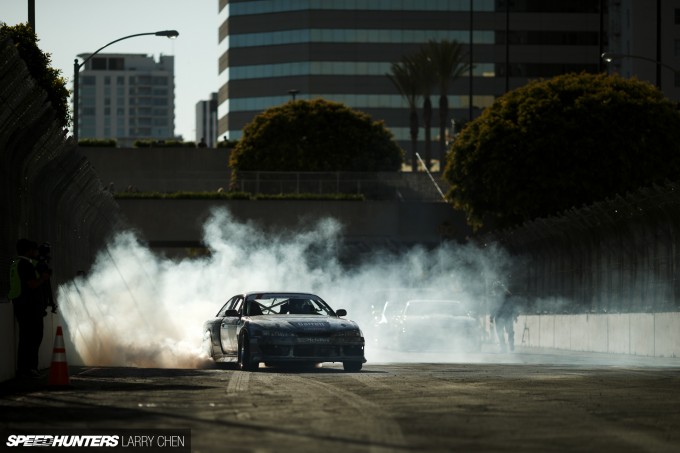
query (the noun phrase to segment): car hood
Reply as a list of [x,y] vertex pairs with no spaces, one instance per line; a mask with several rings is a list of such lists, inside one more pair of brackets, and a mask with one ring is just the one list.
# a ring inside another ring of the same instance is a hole
[[478,323],[474,318],[467,316],[451,315],[444,314],[440,315],[419,315],[403,316],[402,322],[406,324],[417,325],[427,325],[444,326],[449,325],[453,326],[468,325],[474,325]]
[[270,329],[285,330],[298,333],[334,332],[339,331],[360,329],[356,322],[345,319],[325,316],[313,315],[269,315],[255,316],[250,318],[250,324],[266,329]]

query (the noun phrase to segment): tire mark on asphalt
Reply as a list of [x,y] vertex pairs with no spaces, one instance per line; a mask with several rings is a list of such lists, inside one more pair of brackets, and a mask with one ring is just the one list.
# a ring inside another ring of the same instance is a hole
[[235,371],[231,373],[231,377],[229,380],[226,391],[227,396],[235,396],[240,393],[247,392],[249,384],[250,376],[250,372],[239,371]]
[[[390,416],[383,408],[350,391],[315,379],[308,379],[297,377],[306,387],[314,387],[319,391],[326,393],[334,401],[342,401],[357,411],[360,415],[360,429],[356,433],[357,437],[365,436],[370,447],[370,451],[383,451],[386,444],[403,447],[407,446],[401,427]],[[333,424],[335,420],[329,419]]]

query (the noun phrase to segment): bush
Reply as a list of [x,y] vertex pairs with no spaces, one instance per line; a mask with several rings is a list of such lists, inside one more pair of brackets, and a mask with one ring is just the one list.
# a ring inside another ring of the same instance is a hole
[[680,172],[680,112],[657,88],[648,83],[616,76],[583,73],[559,76],[548,80],[532,82],[501,97],[478,118],[467,124],[452,144],[444,176],[451,184],[449,196],[455,207],[466,212],[469,223],[474,227],[507,227],[539,217],[546,217],[576,206],[587,204],[668,179],[677,179]]
[[175,192],[169,193],[128,191],[130,192],[115,192],[114,197],[118,199],[188,199],[243,200],[320,200],[347,201],[361,201],[366,198],[360,194],[258,194],[254,194],[243,192]]
[[118,142],[114,139],[91,139],[82,139],[78,141],[79,146],[84,147],[116,147]]
[[166,140],[137,140],[133,143],[133,147],[138,148],[161,147],[174,147],[172,148],[181,147],[196,148],[196,143],[192,141]]
[[403,158],[402,151],[393,139],[392,135],[381,122],[372,121],[368,115],[348,108],[342,104],[319,99],[311,101],[294,101],[269,109],[255,117],[243,130],[243,136],[230,156],[230,166],[236,171],[396,171],[400,169]]

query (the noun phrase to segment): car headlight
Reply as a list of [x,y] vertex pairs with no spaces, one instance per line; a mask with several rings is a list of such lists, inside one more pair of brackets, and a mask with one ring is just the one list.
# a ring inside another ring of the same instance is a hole
[[292,332],[283,330],[261,330],[261,335],[265,337],[292,337],[296,335]]
[[345,330],[337,332],[334,333],[333,336],[338,337],[362,337],[363,335],[360,329],[354,329],[352,330]]
[[296,335],[294,333],[284,329],[272,329],[264,328],[260,326],[253,326],[252,324],[249,328],[249,334],[253,337],[292,337]]

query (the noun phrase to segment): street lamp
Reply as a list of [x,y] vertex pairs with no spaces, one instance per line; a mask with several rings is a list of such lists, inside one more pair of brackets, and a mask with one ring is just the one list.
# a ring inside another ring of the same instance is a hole
[[179,36],[179,32],[175,30],[166,30],[162,31],[134,34],[117,39],[103,46],[90,55],[79,64],[77,57],[74,61],[74,83],[73,106],[73,135],[75,144],[77,145],[79,140],[78,123],[79,77],[79,70],[94,56],[107,47],[113,44],[123,40],[135,37],[151,35],[167,37],[173,39]]
[[[605,52],[601,54],[601,59],[608,63],[612,62],[613,60],[617,60],[626,58],[644,60],[653,63],[659,67],[663,67],[672,71],[674,74],[678,72],[675,68],[667,64],[657,60],[650,58],[642,56],[634,55]],[[660,76],[657,72],[657,80],[656,84],[659,89],[660,87]]]
[[292,101],[294,101],[296,100],[296,96],[300,91],[296,89],[291,89],[287,92],[291,95],[292,99]]

